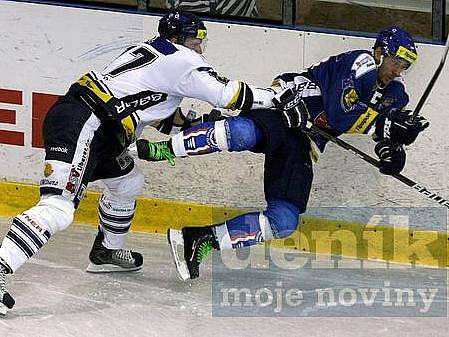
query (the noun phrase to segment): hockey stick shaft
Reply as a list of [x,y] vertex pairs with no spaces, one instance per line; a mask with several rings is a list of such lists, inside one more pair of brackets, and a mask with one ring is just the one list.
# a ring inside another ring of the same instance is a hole
[[410,119],[413,121],[417,116],[420,112],[431,91],[441,72],[445,64],[446,59],[447,57],[449,46],[449,38],[447,38],[446,41],[441,60],[433,76],[427,86],[424,92],[420,98]]
[[[309,121],[307,127],[314,132],[319,135],[334,143],[344,149],[356,155],[365,161],[378,168],[379,166],[379,161],[348,143],[337,137],[331,135],[315,126]],[[425,187],[408,178],[401,174],[396,174],[391,175],[411,188],[417,191],[428,198],[449,209],[449,201],[443,198],[436,193],[432,192]]]

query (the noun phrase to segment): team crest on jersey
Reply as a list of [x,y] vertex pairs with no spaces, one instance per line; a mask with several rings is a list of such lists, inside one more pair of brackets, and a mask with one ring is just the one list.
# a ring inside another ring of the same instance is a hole
[[51,164],[50,163],[46,163],[44,169],[44,176],[47,177],[48,177],[54,172]]
[[343,108],[346,112],[350,111],[355,104],[359,101],[359,96],[355,88],[350,87],[345,89],[344,88],[343,95],[342,104]]

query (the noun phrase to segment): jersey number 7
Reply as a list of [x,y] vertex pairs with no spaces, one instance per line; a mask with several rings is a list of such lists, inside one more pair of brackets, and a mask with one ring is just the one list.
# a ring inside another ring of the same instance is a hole
[[140,68],[152,63],[158,56],[146,48],[141,46],[129,53],[135,58],[109,72],[110,76],[114,77],[124,73],[128,71]]

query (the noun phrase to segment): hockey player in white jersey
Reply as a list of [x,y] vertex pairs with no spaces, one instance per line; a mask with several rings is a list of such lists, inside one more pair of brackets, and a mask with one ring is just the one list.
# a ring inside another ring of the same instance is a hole
[[[14,272],[36,253],[57,232],[65,229],[73,222],[73,215],[89,182],[101,180],[106,187],[99,203],[99,230],[89,255],[90,261],[87,272],[131,271],[140,269],[143,263],[141,254],[123,248],[135,211],[135,200],[144,183],[143,174],[135,165],[127,150],[146,125],[164,126],[165,131],[184,96],[204,100],[214,106],[232,109],[270,108],[273,94],[270,90],[256,88],[240,81],[232,81],[218,75],[202,55],[207,32],[204,23],[194,15],[176,10],[164,16],[159,23],[159,36],[126,50],[101,72],[91,72],[84,75],[70,87],[68,93],[59,99],[47,114],[43,128],[45,155],[43,175],[40,185],[41,198],[37,205],[16,216],[0,247],[0,313],[6,314],[6,308],[13,308],[14,302],[6,287],[6,275]],[[156,156],[171,160],[169,152],[159,147]]]

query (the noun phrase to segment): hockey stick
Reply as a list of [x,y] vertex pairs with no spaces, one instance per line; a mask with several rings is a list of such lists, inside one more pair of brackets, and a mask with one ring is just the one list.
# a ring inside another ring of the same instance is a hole
[[[365,161],[378,168],[379,166],[379,161],[367,154],[339,138],[331,135],[315,126],[309,121],[306,126],[311,130],[344,149],[358,156]],[[449,37],[448,35],[440,63],[420,99],[410,119],[413,121],[421,110],[444,66],[447,57],[449,46]],[[436,193],[432,192],[425,187],[408,178],[401,174],[396,174],[392,176],[430,199],[447,208],[449,208],[449,201],[443,198]]]
[[419,101],[418,102],[412,115],[409,119],[413,122],[421,110],[432,89],[440,74],[444,66],[447,57],[449,45],[449,35],[446,40],[445,49],[444,49],[440,63],[437,68],[433,76],[427,86]]
[[[315,126],[309,121],[307,124],[307,128],[330,141],[336,144],[342,148],[358,156],[365,161],[378,168],[379,166],[379,161],[348,143],[337,137],[331,135]],[[401,174],[396,174],[391,175],[411,188],[417,191],[428,198],[449,209],[449,201],[443,198],[436,193],[432,192],[425,187],[408,178]]]

